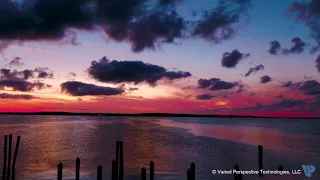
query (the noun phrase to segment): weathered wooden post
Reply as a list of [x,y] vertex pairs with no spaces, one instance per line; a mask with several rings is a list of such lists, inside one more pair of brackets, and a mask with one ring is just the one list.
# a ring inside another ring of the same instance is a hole
[[118,161],[114,160],[112,162],[112,180],[118,180],[118,179],[117,168],[118,170],[117,162]]
[[[241,174],[234,173],[234,180],[242,180],[243,179],[243,175]],[[239,171],[240,171],[239,165],[237,164],[234,166],[234,170]]]
[[192,162],[190,168],[191,166],[192,174],[192,178],[191,176],[192,180],[195,180],[195,163]]
[[12,134],[10,134],[9,137],[9,144],[8,159],[7,174],[7,179],[11,178],[10,177],[11,164],[11,160],[12,146]]
[[100,164],[97,168],[97,180],[102,180],[102,167]]
[[141,169],[141,180],[146,180],[146,168],[144,167],[142,168]]
[[115,169],[117,176],[117,180],[119,180],[119,154],[120,142],[118,141],[116,141],[116,171]]
[[7,169],[6,171],[7,163],[7,151],[8,137],[9,136],[5,135],[4,140],[4,149],[3,153],[4,151],[3,165],[3,169],[2,180],[5,180],[6,176],[6,173]]
[[258,147],[258,153],[259,163],[258,161],[259,165],[259,176],[262,177],[263,175],[261,171],[263,168],[263,148],[260,144]]
[[60,162],[58,165],[58,174],[57,178],[58,180],[62,180],[62,174],[63,168],[63,164]]
[[80,178],[80,159],[78,156],[76,159],[76,180],[79,180]]
[[154,163],[152,160],[150,163],[150,180],[154,180]]
[[187,171],[187,180],[192,180],[192,169],[190,167]]
[[123,180],[124,176],[124,159],[123,155],[124,157],[123,152],[123,141],[120,141],[120,161],[119,166],[120,164],[119,171],[119,180]]
[[12,168],[12,179],[16,178],[15,177],[15,168],[16,160],[18,152],[20,141],[20,136],[18,136],[16,142],[15,150],[13,159]]

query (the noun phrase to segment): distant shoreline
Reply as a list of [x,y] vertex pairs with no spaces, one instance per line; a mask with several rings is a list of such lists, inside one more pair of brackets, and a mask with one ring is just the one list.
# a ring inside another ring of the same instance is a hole
[[165,113],[139,113],[135,114],[125,113],[83,113],[63,112],[0,112],[0,115],[46,115],[67,116],[128,116],[137,117],[141,116],[152,117],[208,117],[235,118],[272,118],[293,119],[320,119],[320,117],[277,117],[251,116],[246,116],[226,115],[209,115],[189,114],[185,114]]

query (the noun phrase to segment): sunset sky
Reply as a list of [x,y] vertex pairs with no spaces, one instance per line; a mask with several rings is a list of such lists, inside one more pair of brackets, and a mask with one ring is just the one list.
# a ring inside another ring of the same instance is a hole
[[0,50],[2,54],[0,78],[0,112],[22,112],[55,111],[121,113],[164,112],[169,113],[218,114],[300,117],[320,117],[320,0],[305,1],[291,0],[226,0],[222,1],[214,0],[95,0],[91,1],[73,0],[44,0],[24,1],[2,0],[0,4]]

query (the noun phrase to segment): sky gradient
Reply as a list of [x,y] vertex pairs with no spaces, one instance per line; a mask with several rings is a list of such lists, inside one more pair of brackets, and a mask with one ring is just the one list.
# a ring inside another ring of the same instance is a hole
[[[320,17],[319,0],[305,1],[286,0],[276,1],[224,0],[225,4],[210,0],[159,0],[155,1],[141,0],[128,1],[124,0],[117,4],[109,0],[92,1],[100,5],[90,10],[96,17],[89,20],[78,8],[71,8],[79,5],[80,0],[73,0],[65,6],[66,1],[53,0],[51,4],[41,0],[36,0],[34,4],[29,3],[13,4],[8,0],[0,4],[0,47],[2,54],[0,88],[0,112],[28,112],[51,111],[122,113],[160,112],[173,113],[250,115],[288,117],[320,117],[320,47]],[[142,3],[150,5],[150,11],[136,12],[130,10],[142,8]],[[69,7],[70,10],[58,9],[59,6]],[[207,11],[207,16],[202,16],[203,11]],[[58,15],[65,11],[65,16]],[[41,19],[41,24],[34,19]],[[30,75],[26,76],[26,69]]]

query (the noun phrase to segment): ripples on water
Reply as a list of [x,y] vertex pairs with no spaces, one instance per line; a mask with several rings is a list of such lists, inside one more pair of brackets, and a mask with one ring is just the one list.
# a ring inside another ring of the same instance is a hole
[[[231,169],[237,162],[243,170],[257,169],[258,160],[257,153],[257,144],[264,145],[264,169],[276,169],[280,164],[286,169],[301,169],[301,164],[313,164],[319,167],[320,161],[320,147],[319,143],[320,133],[320,120],[269,119],[191,118],[167,118],[107,117],[53,116],[0,116],[0,135],[13,134],[13,140],[20,134],[21,142],[17,162],[17,180],[45,180],[56,179],[57,165],[60,160],[64,165],[63,176],[65,180],[74,179],[75,161],[77,157],[81,158],[81,180],[96,179],[96,168],[99,164],[103,165],[104,177],[111,177],[111,162],[115,157],[115,141],[120,140],[124,141],[125,174],[127,179],[139,179],[140,168],[144,166],[148,167],[150,160],[155,162],[156,180],[168,179],[175,180],[186,180],[186,171],[193,160],[196,165],[197,180],[207,180],[212,179],[223,180],[234,179],[229,175],[212,175],[211,170],[216,169]],[[293,176],[265,176],[264,179],[275,180],[279,179],[288,180],[302,180],[307,178],[303,175]],[[320,168],[318,168],[311,179],[319,180]],[[260,179],[255,176],[245,176],[243,180]]]

